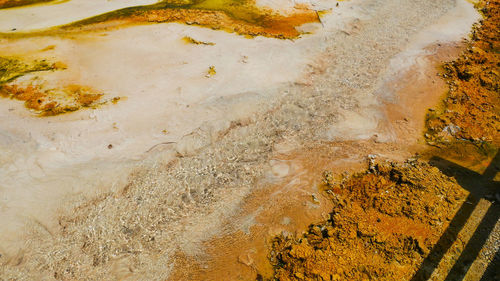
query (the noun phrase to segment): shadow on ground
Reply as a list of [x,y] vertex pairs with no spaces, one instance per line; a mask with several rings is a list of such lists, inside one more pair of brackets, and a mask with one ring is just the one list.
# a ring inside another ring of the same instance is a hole
[[[482,175],[478,173],[439,157],[433,157],[429,163],[438,168],[445,174],[456,178],[457,182],[465,189],[470,192],[466,200],[454,217],[448,227],[414,276],[410,281],[419,281],[428,280],[434,271],[438,266],[442,258],[456,240],[459,233],[471,216],[472,212],[477,206],[480,200],[484,198],[493,202],[486,213],[457,260],[443,280],[448,281],[454,281],[463,280],[467,272],[483,247],[500,217],[500,203],[496,197],[500,191],[500,182],[494,180],[495,176],[500,169],[500,152],[498,152]],[[493,280],[499,280],[500,274],[500,250],[497,251],[494,258],[488,266],[480,281]]]

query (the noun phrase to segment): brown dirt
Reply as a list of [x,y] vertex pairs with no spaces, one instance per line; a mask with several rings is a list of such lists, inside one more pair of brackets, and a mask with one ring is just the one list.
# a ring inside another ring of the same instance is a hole
[[274,239],[270,258],[275,268],[275,278],[279,280],[407,280],[413,275],[415,270],[446,228],[458,208],[466,198],[466,194],[453,179],[443,175],[439,170],[424,163],[408,162],[404,164],[386,164],[373,166],[370,170],[354,175],[338,183],[331,174],[325,175],[325,189],[334,204],[330,219],[324,222],[311,225],[306,233],[299,237],[280,235]]
[[431,109],[428,114],[426,124],[428,128],[426,138],[432,144],[444,144],[458,140],[464,140],[479,144],[490,144],[497,148],[500,144],[500,91],[499,87],[500,79],[499,67],[500,63],[500,1],[484,1],[479,5],[484,17],[482,23],[473,29],[472,37],[465,52],[457,59],[444,65],[442,76],[449,86],[447,95],[439,109]]

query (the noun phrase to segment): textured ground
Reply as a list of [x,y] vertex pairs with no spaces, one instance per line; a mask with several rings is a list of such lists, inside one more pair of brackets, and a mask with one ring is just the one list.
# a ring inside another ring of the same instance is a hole
[[460,206],[465,200],[468,194],[453,179],[443,175],[438,168],[416,162],[408,162],[403,164],[373,164],[369,170],[340,180],[329,174],[325,175],[325,191],[333,202],[333,207],[328,221],[310,226],[308,231],[302,236],[280,236],[274,239],[270,258],[276,269],[275,280],[410,280],[419,266],[446,229]]
[[480,145],[492,144],[495,148],[500,146],[500,74],[499,70],[500,58],[499,50],[500,46],[500,1],[489,1],[488,3],[482,2],[478,6],[484,16],[483,22],[473,30],[470,41],[465,52],[457,59],[444,65],[443,77],[449,85],[449,91],[442,104],[428,113],[427,120],[428,133],[427,138],[430,142],[446,143],[454,140],[465,140]]
[[[370,170],[348,177],[335,178],[331,173],[325,174],[325,189],[333,203],[333,208],[327,221],[311,225],[303,235],[282,234],[273,239],[270,259],[275,268],[274,280],[497,280],[500,273],[498,259],[500,221],[498,216],[500,187],[497,174],[500,170],[498,149],[500,96],[498,89],[498,52],[500,3],[496,1],[484,1],[476,5],[484,14],[483,22],[474,28],[466,49],[458,58],[444,65],[441,75],[448,85],[449,89],[439,110],[431,109],[427,115],[425,137],[428,143],[440,147],[424,152],[434,167],[424,163],[412,162],[376,165],[371,161]],[[452,160],[457,160],[466,167],[455,164]],[[442,158],[454,159],[449,161]]]
[[[335,158],[334,168],[343,163],[363,163],[367,155],[376,152],[394,160],[408,157],[407,144],[395,133],[393,120],[387,120],[381,100],[390,99],[394,93],[384,85],[400,76],[401,67],[414,65],[426,54],[426,45],[457,41],[467,33],[476,16],[465,1],[390,1],[367,0],[339,5],[347,9],[332,10],[332,17],[344,17],[342,22],[324,22],[325,29],[312,41],[285,42],[302,55],[310,53],[306,42],[313,42],[323,49],[309,61],[304,60],[304,69],[290,81],[282,81],[266,89],[256,88],[250,93],[239,90],[241,85],[268,83],[283,72],[269,70],[269,74],[240,80],[234,71],[215,66],[216,75],[205,78],[210,65],[205,61],[209,56],[195,57],[205,68],[194,68],[196,87],[188,89],[192,94],[229,92],[212,99],[194,99],[168,108],[174,109],[186,104],[196,108],[209,108],[218,114],[176,139],[159,141],[149,132],[141,134],[139,129],[159,129],[146,122],[129,131],[145,153],[143,160],[130,164],[124,159],[129,153],[114,153],[123,145],[129,145],[132,138],[123,138],[119,145],[104,138],[96,145],[90,144],[95,155],[58,168],[74,151],[88,156],[81,147],[65,146],[60,133],[23,142],[31,146],[20,146],[22,134],[3,138],[0,148],[8,157],[3,161],[12,186],[32,179],[51,187],[54,193],[67,191],[62,187],[69,186],[79,191],[58,197],[43,190],[29,193],[33,208],[39,202],[53,202],[50,207],[59,210],[47,220],[39,220],[36,213],[25,217],[26,231],[20,252],[5,246],[9,237],[4,236],[0,250],[0,276],[5,279],[74,280],[85,278],[91,280],[165,280],[246,280],[272,276],[272,271],[261,271],[267,254],[265,241],[286,227],[295,232],[321,216],[321,211],[329,211],[315,189],[316,184],[301,177],[317,178],[317,172],[328,166],[319,165]],[[144,87],[133,78],[163,77],[161,71],[149,72],[139,66],[147,66],[143,57],[126,56],[128,65],[138,66],[136,75],[118,75],[113,79],[99,79],[119,68],[102,68],[99,76],[88,71],[76,72],[75,78],[103,86],[111,85],[142,98]],[[40,124],[32,129],[65,125],[65,131],[83,125],[91,134],[99,126],[106,126],[114,137],[124,131],[114,127],[109,108],[96,109],[93,118],[84,113],[39,121],[21,114],[20,124]],[[108,62],[122,62],[122,57],[114,50],[127,48],[141,54],[140,50],[118,42],[147,29],[158,35],[171,29],[186,32],[177,25],[158,24],[132,27],[99,35],[118,41],[96,40],[83,36],[85,50],[92,50],[91,46],[109,46]],[[202,43],[217,39],[216,45],[191,44],[212,55],[209,48],[246,39],[197,30],[185,27],[189,36]],[[271,59],[284,52],[283,45],[257,37],[252,42],[260,43],[246,48],[245,52],[269,46],[272,55],[254,57]],[[237,253],[234,259],[225,253],[246,246],[229,238],[242,236],[247,238],[264,237],[246,253]],[[55,38],[66,58],[81,44],[72,38]],[[17,40],[15,36],[5,38],[7,51],[14,52],[20,42],[47,42],[43,36]],[[134,102],[117,104],[116,112],[131,104],[142,110],[131,119],[135,120],[152,112],[151,108],[141,108],[145,103],[138,97]],[[265,223],[259,215],[270,209],[275,228],[258,229]],[[294,166],[294,155],[313,166],[309,175],[299,166]],[[22,200],[6,200],[3,205],[12,215]],[[117,171],[127,175],[132,170],[125,182],[100,182],[107,177],[113,181]],[[251,197],[261,191],[265,194],[273,184],[282,187],[268,197]],[[183,90],[169,91],[175,99],[191,97]],[[252,65],[252,56],[238,55],[241,65]],[[158,94],[157,84],[164,79],[154,79],[147,91]],[[167,125],[171,119],[159,115],[149,120]],[[72,62],[81,67],[95,56],[90,55]],[[210,111],[204,110],[181,116],[206,117]],[[210,241],[221,237],[229,239],[213,249]],[[253,198],[254,209],[249,214],[243,206]],[[41,153],[36,142],[53,144]],[[74,188],[80,185],[101,187],[91,191]],[[140,137],[156,141],[153,146],[137,141]],[[170,38],[159,36],[154,41],[166,44]],[[67,174],[80,176],[77,182],[69,177],[56,177]],[[19,107],[12,107],[11,117],[21,112]],[[27,159],[10,166],[9,159]],[[146,60],[151,64],[162,62],[156,57]],[[67,200],[44,201],[39,198],[63,198]],[[150,102],[163,106],[154,95]],[[228,44],[223,47],[232,51],[237,45]],[[318,162],[317,153],[329,156]],[[445,176],[439,178],[443,183],[452,184]],[[99,71],[96,67],[89,63],[87,70]],[[216,263],[225,257],[229,257],[229,263]],[[158,49],[157,55],[174,48]],[[256,251],[263,259],[252,259]],[[304,212],[309,216],[295,220]],[[416,249],[410,242],[409,252]],[[429,189],[430,194],[441,189]],[[28,170],[27,175],[16,172]],[[187,105],[181,112],[189,112]],[[76,133],[71,140],[79,140]],[[24,205],[20,210],[31,210]],[[418,136],[410,141],[416,144]]]

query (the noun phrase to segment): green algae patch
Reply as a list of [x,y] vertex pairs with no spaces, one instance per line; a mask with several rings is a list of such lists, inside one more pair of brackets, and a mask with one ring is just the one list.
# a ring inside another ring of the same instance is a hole
[[4,9],[9,8],[19,7],[37,4],[41,4],[50,2],[54,2],[54,0],[0,0],[0,9]]
[[303,6],[296,6],[291,13],[284,15],[270,9],[255,6],[255,1],[249,0],[191,0],[185,1],[169,0],[151,5],[125,8],[73,23],[59,28],[69,32],[76,30],[80,32],[120,26],[130,24],[176,22],[232,32],[249,37],[261,36],[284,39],[291,39],[299,37],[301,33],[295,28],[305,23],[320,22],[318,12]]
[[[40,116],[52,116],[74,111],[87,107],[94,107],[102,103],[101,98],[103,95],[89,88],[76,85],[67,86],[63,88],[43,89],[39,86],[30,85],[26,86],[21,86],[15,83],[16,79],[30,73],[44,71],[52,71],[64,69],[66,67],[61,63],[50,63],[44,60],[36,60],[31,62],[27,62],[14,58],[0,57],[0,97],[23,101],[26,107]],[[115,103],[119,100],[114,100],[111,102]]]
[[27,63],[15,58],[0,57],[0,85],[10,82],[20,77],[29,73],[41,71],[46,71],[53,70],[57,69],[58,65],[53,63],[51,64],[44,60],[38,61],[34,61],[30,63]]

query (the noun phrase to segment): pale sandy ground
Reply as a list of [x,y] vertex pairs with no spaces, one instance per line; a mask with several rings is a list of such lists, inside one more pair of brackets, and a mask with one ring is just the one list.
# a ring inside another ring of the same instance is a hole
[[[315,33],[294,41],[284,41],[260,37],[250,40],[234,34],[178,24],[163,24],[136,26],[97,34],[77,35],[70,38],[52,37],[37,37],[26,39],[0,39],[2,55],[18,55],[62,61],[68,65],[68,70],[49,73],[41,73],[23,78],[26,82],[45,83],[47,87],[74,84],[89,86],[104,92],[107,98],[117,96],[128,97],[117,104],[50,118],[36,118],[16,101],[0,102],[0,222],[0,253],[5,257],[15,257],[19,249],[24,249],[26,266],[7,269],[26,276],[27,271],[40,265],[38,255],[49,256],[47,249],[72,248],[71,238],[59,237],[58,215],[67,214],[74,201],[83,201],[108,191],[120,191],[130,178],[134,189],[157,198],[159,189],[174,213],[173,217],[183,217],[182,226],[177,219],[169,224],[164,241],[175,241],[187,252],[197,252],[197,243],[215,234],[222,217],[237,211],[239,203],[257,181],[275,181],[291,172],[277,162],[268,162],[269,148],[275,142],[292,151],[305,137],[317,140],[341,140],[368,139],[377,134],[381,141],[390,141],[395,135],[381,124],[385,116],[379,109],[380,97],[391,98],[390,89],[383,88],[387,82],[418,61],[427,45],[438,42],[458,41],[467,34],[478,15],[467,1],[383,1],[370,0],[343,3],[324,18]],[[130,215],[118,213],[120,206],[129,206],[121,199],[109,199],[105,205],[97,205],[87,214],[94,222],[106,217],[110,230],[114,223]],[[215,195],[202,204],[194,197],[184,202],[185,190],[212,189]],[[42,226],[50,240],[42,239],[44,246],[40,248],[36,239],[25,236],[25,227]],[[164,250],[147,268],[150,274],[158,273],[158,265],[168,263],[173,248]],[[326,71],[323,80],[311,82],[308,75],[319,64]],[[208,170],[227,172],[228,182],[208,180]],[[184,36],[215,43],[215,46],[187,45],[181,40]],[[285,141],[265,132],[281,125],[287,133]],[[334,7],[336,2],[320,1],[312,4],[319,9]],[[296,83],[316,86],[315,93],[304,93]],[[91,276],[110,276],[112,269],[93,270]],[[228,165],[240,158],[249,157],[254,154],[260,158]],[[209,66],[214,66],[218,74],[209,78],[205,77]],[[171,172],[163,168],[171,159],[178,159]],[[274,7],[290,2],[266,1],[261,4]],[[230,191],[220,191],[218,186],[242,185]],[[240,170],[249,171],[244,178],[232,179]],[[50,45],[56,45],[52,51],[39,51]],[[177,209],[181,196],[186,208]],[[55,258],[63,251],[50,252]]]
[[159,2],[158,0],[73,0],[69,1],[59,1],[49,2],[44,4],[25,7],[17,7],[0,10],[0,32],[7,33],[14,33],[38,31],[55,26],[63,25],[101,14],[127,7],[153,4]]
[[[1,40],[3,55],[22,55],[35,58],[45,58],[66,63],[68,70],[48,73],[38,73],[22,78],[28,82],[42,83],[48,88],[73,84],[89,86],[105,93],[107,98],[118,96],[127,98],[117,104],[56,117],[40,118],[25,110],[20,102],[0,103],[2,139],[11,160],[3,159],[5,163],[0,172],[4,180],[1,185],[17,191],[3,193],[4,211],[1,216],[40,217],[40,211],[30,207],[24,211],[9,207],[33,201],[49,204],[67,192],[92,191],[94,186],[121,186],[117,179],[129,175],[128,163],[143,159],[145,152],[157,145],[168,142],[178,142],[186,136],[177,148],[178,153],[187,154],[206,144],[192,138],[189,134],[200,127],[214,135],[230,126],[230,122],[252,114],[276,88],[299,79],[308,63],[325,48],[321,32],[296,41],[282,40],[260,37],[250,40],[239,35],[173,23],[137,26],[105,33],[76,36],[72,38],[39,37],[16,40]],[[181,39],[187,35],[197,40],[215,43],[214,46],[187,44]],[[347,11],[329,21],[332,28],[351,16],[352,12]],[[215,66],[217,73],[214,77],[206,78],[209,66]],[[55,49],[43,52],[39,50],[55,44]],[[89,183],[84,175],[90,173],[93,183]],[[47,187],[41,187],[40,183],[55,191],[47,193]],[[17,225],[18,220],[8,220]],[[19,146],[11,150],[10,145]],[[225,98],[233,96],[234,101]],[[110,143],[114,149],[107,149]],[[121,163],[117,169],[116,161]],[[4,232],[10,227],[4,226]]]

